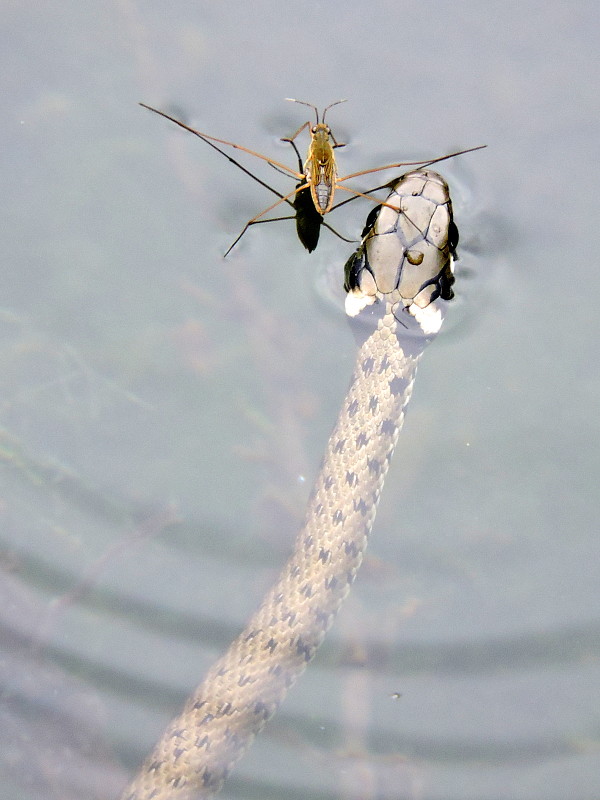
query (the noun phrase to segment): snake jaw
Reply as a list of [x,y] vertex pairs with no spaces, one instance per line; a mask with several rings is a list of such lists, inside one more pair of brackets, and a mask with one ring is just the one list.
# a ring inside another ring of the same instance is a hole
[[435,303],[428,305],[425,309],[421,308],[415,302],[406,309],[417,322],[423,333],[428,336],[432,336],[438,333],[441,328],[444,316],[443,312],[439,305]]
[[345,302],[345,312],[350,317],[355,317],[369,305],[371,305],[377,300],[376,295],[370,294],[366,294],[357,288],[352,290],[346,295]]

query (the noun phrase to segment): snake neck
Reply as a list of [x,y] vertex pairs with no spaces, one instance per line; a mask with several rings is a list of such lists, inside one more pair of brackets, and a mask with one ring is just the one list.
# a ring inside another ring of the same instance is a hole
[[123,800],[208,798],[218,791],[232,767],[278,707],[286,693],[311,660],[329,628],[360,567],[384,481],[412,389],[417,364],[425,343],[409,339],[403,347],[397,335],[399,324],[391,312],[382,316],[360,347],[352,379],[311,494],[304,523],[291,556],[278,579],[240,635],[212,668],[188,701],[181,715],[172,722],[132,784],[123,795]]

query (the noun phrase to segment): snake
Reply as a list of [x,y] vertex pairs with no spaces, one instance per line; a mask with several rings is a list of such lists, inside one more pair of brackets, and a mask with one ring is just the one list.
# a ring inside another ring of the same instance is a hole
[[289,558],[276,581],[242,631],[187,700],[181,713],[170,723],[149,756],[121,796],[121,800],[205,800],[218,792],[230,771],[275,712],[288,691],[316,653],[351,586],[361,565],[385,478],[412,391],[417,365],[426,344],[434,338],[441,326],[447,301],[453,297],[453,266],[458,238],[448,186],[439,173],[423,168],[405,174],[394,183],[384,205],[374,207],[367,218],[359,247],[345,264],[345,304],[359,347],[353,375],[311,492],[304,521]]

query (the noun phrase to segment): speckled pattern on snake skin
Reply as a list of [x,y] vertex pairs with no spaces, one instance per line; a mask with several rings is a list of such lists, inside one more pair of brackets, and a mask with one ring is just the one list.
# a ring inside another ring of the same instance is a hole
[[384,206],[369,215],[360,248],[346,263],[346,312],[355,318],[360,344],[355,369],[307,506],[306,518],[289,561],[247,625],[190,696],[181,714],[173,720],[123,795],[121,800],[189,800],[213,796],[221,787],[230,770],[278,708],[286,693],[314,656],[359,570],[382,488],[413,385],[417,364],[425,345],[440,329],[445,301],[452,297],[452,260],[457,239],[447,185],[437,173],[423,168],[403,176],[395,185]]

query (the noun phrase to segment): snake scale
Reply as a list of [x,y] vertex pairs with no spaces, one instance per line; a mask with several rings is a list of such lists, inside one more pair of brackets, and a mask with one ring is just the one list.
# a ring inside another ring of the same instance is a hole
[[368,218],[360,246],[345,267],[346,312],[356,319],[355,326],[360,346],[354,373],[309,500],[305,520],[290,557],[281,574],[243,630],[189,698],[181,714],[172,721],[134,779],[122,794],[122,800],[196,800],[210,797],[220,789],[228,773],[275,712],[286,693],[312,659],[347,594],[361,564],[382,487],[412,389],[417,363],[426,344],[440,328],[445,300],[452,298],[452,262],[458,237],[447,186],[441,175],[423,168],[404,175],[395,185],[384,206],[375,208]]

